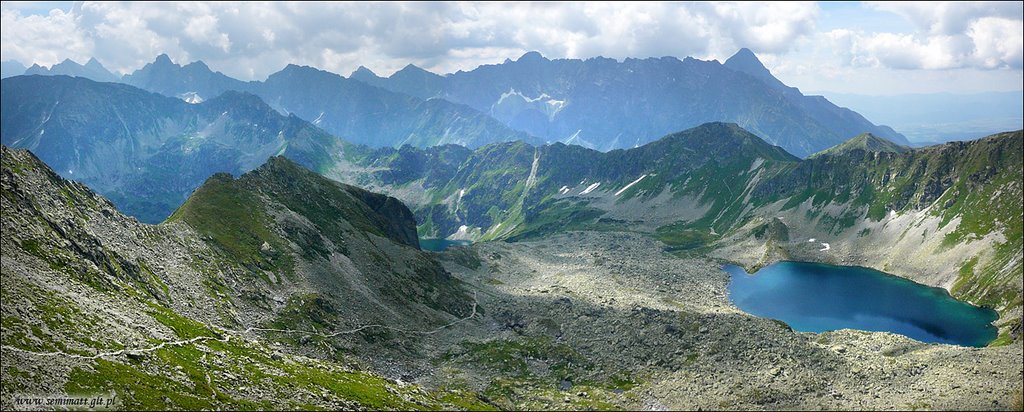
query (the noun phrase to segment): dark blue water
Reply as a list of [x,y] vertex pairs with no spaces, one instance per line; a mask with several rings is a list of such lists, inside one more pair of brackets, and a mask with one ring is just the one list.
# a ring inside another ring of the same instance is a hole
[[737,307],[753,315],[784,321],[796,331],[817,332],[841,329],[852,329],[898,333],[920,341],[979,347],[986,345],[997,337],[997,329],[990,323],[999,317],[993,310],[977,307],[954,299],[943,289],[930,287],[868,268],[839,266],[801,262],[781,262],[765,267],[751,276],[738,266],[726,265],[723,269],[731,275],[732,280],[729,286],[730,298]]
[[471,241],[465,240],[451,240],[435,238],[421,238],[419,241],[421,249],[431,251],[439,252],[444,250],[451,246],[462,246],[471,244]]

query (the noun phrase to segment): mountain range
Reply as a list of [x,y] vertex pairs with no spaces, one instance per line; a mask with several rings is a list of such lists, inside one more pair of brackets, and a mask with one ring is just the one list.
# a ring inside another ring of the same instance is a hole
[[[660,217],[645,210],[626,221],[631,210],[594,199],[622,196],[656,202],[673,196],[649,196],[644,177],[608,189],[591,182],[580,192],[559,190],[562,205],[542,205],[508,236],[549,241],[489,242],[436,255],[418,251],[413,213],[396,199],[331,181],[279,155],[240,177],[214,174],[163,224],[139,224],[83,185],[61,178],[29,152],[0,148],[3,162],[4,391],[44,390],[54,393],[114,393],[119,407],[136,409],[333,407],[337,408],[548,409],[567,405],[581,409],[635,408],[651,399],[706,405],[840,405],[879,398],[874,405],[938,398],[951,407],[980,405],[971,388],[991,388],[996,406],[1009,405],[1020,348],[1020,228],[1021,131],[974,141],[900,152],[887,149],[872,136],[860,136],[844,147],[803,161],[731,124],[713,123],[666,137],[636,150],[605,153],[556,143],[543,157],[565,149],[608,168],[620,159],[633,160],[673,150],[683,161],[663,167],[688,166],[682,186],[705,214],[687,219],[679,208]],[[725,275],[670,280],[665,274],[721,273],[715,265],[698,260],[705,254],[753,266],[781,258],[849,263],[880,259],[895,273],[930,284],[942,281],[926,274],[938,266],[900,266],[966,258],[952,289],[955,296],[999,309],[1000,338],[985,350],[921,344],[895,335],[849,331],[797,334],[783,324],[722,309]],[[738,395],[719,391],[676,397],[662,394],[695,379],[737,379]],[[522,186],[524,205],[544,177],[557,179],[536,158]],[[459,146],[436,147],[420,157],[407,145],[404,158],[448,162],[459,157]],[[923,374],[849,373],[847,367],[885,368],[895,357]],[[884,200],[899,211],[875,221],[872,194],[899,194]],[[746,216],[751,209],[718,200],[736,195],[757,197],[753,210],[769,210],[773,215]],[[928,173],[955,183],[935,202],[935,184],[918,185]],[[834,212],[866,209],[868,216],[849,229]],[[750,397],[781,364],[772,395]],[[810,233],[836,245],[831,253],[804,239]],[[569,282],[582,272],[595,272],[594,287]],[[977,363],[980,377],[956,362],[946,366],[935,358]],[[780,390],[808,379],[814,386],[793,393]],[[876,394],[858,395],[866,382],[881,382]],[[738,177],[717,183],[707,172],[736,173]],[[483,180],[502,175],[494,170],[466,173]],[[380,169],[373,173],[400,182],[403,174]],[[427,167],[426,175],[445,176],[447,167]],[[516,152],[506,143],[477,149]],[[415,161],[391,163],[415,174]],[[968,382],[966,390],[947,388],[949,380]],[[673,214],[681,220],[644,231]],[[537,284],[558,270],[554,287]],[[614,173],[595,168],[583,173],[612,177]],[[38,369],[41,356],[53,365]],[[377,158],[363,151],[361,161]],[[993,199],[992,209],[978,206]]]
[[154,92],[197,102],[215,97],[227,91],[242,91],[259,96],[272,107],[282,114],[294,114],[335,135],[352,142],[377,147],[410,144],[422,147],[452,143],[473,147],[497,141],[516,140],[531,140],[526,134],[512,130],[484,115],[466,107],[441,100],[424,101],[413,97],[380,89],[324,71],[305,66],[289,65],[262,82],[242,82],[212,71],[200,61],[183,66],[172,63],[166,55],[161,55],[152,63],[125,77],[126,83]]
[[[732,121],[801,157],[831,147],[854,135],[869,132],[904,145],[910,142],[889,127],[875,125],[852,110],[839,107],[820,96],[806,96],[775,78],[749,49],[742,49],[724,63],[670,57],[617,60],[604,58],[550,60],[533,51],[516,60],[440,76],[410,64],[385,79],[362,66],[347,78],[309,67],[289,65],[264,81],[243,82],[214,71],[200,61],[181,66],[165,55],[120,79],[125,83],[168,96],[198,102],[231,90],[256,94],[282,114],[295,114],[334,135],[373,147],[411,145],[422,147],[452,143],[475,148],[492,142],[522,140],[534,144],[561,142],[605,151],[640,146],[664,135],[711,121]],[[31,68],[26,74],[69,74],[108,81],[106,76],[78,74],[99,64],[92,59],[86,68],[68,61],[55,66],[47,73],[45,69]]]
[[[537,146],[521,141],[489,144],[474,150],[460,146],[377,148],[346,142],[295,116],[282,116],[255,95],[230,91],[197,105],[123,85],[67,77],[25,76],[3,80],[2,144],[30,149],[66,177],[85,182],[143,221],[158,222],[170,215],[207,177],[219,171],[237,175],[256,168],[269,155],[284,155],[332,179],[387,193],[406,202],[415,214],[420,236],[477,240],[533,238],[579,228],[631,230],[655,234],[678,244],[709,246],[743,234],[747,224],[788,215],[787,232],[813,238],[849,238],[832,246],[860,253],[862,244],[885,240],[890,220],[931,227],[930,243],[896,244],[873,260],[875,266],[896,273],[922,267],[934,268],[926,282],[952,288],[957,281],[974,289],[976,299],[997,302],[992,305],[1012,309],[1022,294],[1005,292],[1020,269],[1013,257],[1020,241],[1018,191],[1011,182],[1020,174],[1020,133],[968,143],[912,150],[867,133],[803,160],[732,123],[708,123],[632,149],[605,152],[559,143]],[[1001,274],[976,286],[967,265]],[[327,73],[315,72],[325,81],[352,82]],[[1003,204],[998,210],[976,206],[984,192],[986,204]],[[264,84],[289,89],[275,74]],[[278,75],[312,71],[294,66]],[[1002,222],[970,226],[950,223],[991,221]],[[770,261],[776,256],[766,252],[754,261]],[[924,260],[930,254],[948,257]]]
[[[842,263],[837,257],[949,289],[971,300],[1011,314],[1021,306],[1021,288],[1014,285],[1021,277],[1021,226],[1022,132],[997,134],[980,140],[911,149],[866,133],[802,160],[733,124],[708,123],[633,149],[606,152],[561,144],[536,147],[521,143],[494,144],[472,151],[455,147],[383,149],[327,172],[327,176],[399,196],[415,211],[421,236],[481,240],[524,240],[572,230],[643,231],[664,240],[671,250],[724,250],[731,261],[741,260],[751,267],[779,259],[794,258]],[[830,243],[830,254],[807,249],[806,238]],[[786,236],[777,240],[755,236],[770,227]]]
[[268,156],[285,154],[314,170],[333,163],[329,158],[339,152],[340,141],[297,117],[280,115],[254,95],[238,92],[228,92],[199,104],[193,104],[121,84],[96,82],[83,78],[59,76],[22,76],[3,80],[2,102],[4,110],[0,117],[2,143],[12,147],[29,149],[63,175],[85,183],[111,199],[122,209],[146,222],[158,222],[166,218],[206,178],[217,172],[240,174],[262,164]]
[[116,82],[120,81],[121,77],[110,72],[100,63],[94,58],[90,58],[86,64],[82,65],[70,59],[65,60],[48,68],[34,64],[25,70],[23,74],[28,75],[62,75],[87,78],[99,82]]
[[796,89],[785,86],[769,72],[749,49],[742,49],[724,63],[687,58],[681,61],[673,57],[616,60],[604,58],[548,60],[535,51],[497,65],[485,65],[471,71],[439,76],[410,65],[387,78],[380,77],[365,69],[358,70],[350,77],[364,82],[425,99],[441,98],[464,104],[494,117],[513,128],[524,131],[549,142],[573,143],[604,151],[642,145],[669,133],[712,121],[734,122],[801,157],[832,146],[856,134],[870,132],[902,144],[907,143],[903,136],[889,128],[874,125],[855,112],[836,106],[820,96],[804,96]]
[[[1004,408],[1019,402],[1024,266],[1024,131],[1007,131],[969,141],[911,148],[903,137],[844,108],[784,85],[745,48],[723,64],[687,58],[550,60],[536,54],[442,77],[411,65],[384,79],[361,67],[349,77],[291,64],[263,81],[241,82],[195,61],[182,67],[164,56],[116,82],[98,82],[80,74],[54,74],[86,68],[73,62],[0,81],[2,182],[3,408],[14,407],[11,393],[114,394],[124,409],[770,409],[917,408],[925,401],[939,409]],[[896,334],[853,331],[798,333],[780,321],[748,315],[731,302],[725,263],[752,271],[783,259],[875,268],[997,312],[998,337],[983,349],[925,344]],[[419,249],[425,237],[473,243],[436,253]]]

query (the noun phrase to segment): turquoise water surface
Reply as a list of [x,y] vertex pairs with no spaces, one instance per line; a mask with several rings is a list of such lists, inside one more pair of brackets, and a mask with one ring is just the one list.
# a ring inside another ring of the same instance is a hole
[[444,250],[451,246],[461,246],[470,244],[473,242],[466,240],[452,240],[436,238],[421,238],[419,241],[421,249],[424,250],[439,252]]
[[943,289],[926,286],[872,269],[801,262],[780,262],[768,266],[751,275],[738,266],[727,265],[722,268],[732,276],[729,288],[730,298],[737,307],[750,314],[784,321],[796,331],[815,332],[843,329],[891,332],[904,335],[920,341],[979,347],[986,345],[997,337],[997,329],[991,323],[999,317],[993,310],[978,307],[954,299]]

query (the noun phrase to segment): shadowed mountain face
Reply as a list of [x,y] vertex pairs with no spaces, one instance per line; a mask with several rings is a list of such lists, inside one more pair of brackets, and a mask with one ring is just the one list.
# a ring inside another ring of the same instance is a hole
[[711,121],[734,122],[797,155],[802,157],[840,143],[851,136],[868,132],[906,145],[905,138],[889,128],[875,125],[853,111],[838,107],[819,96],[804,96],[797,89],[786,86],[773,76],[748,49],[742,49],[724,64],[687,58],[627,59],[622,62],[606,58],[549,60],[533,51],[515,61],[483,66],[468,72],[459,72],[441,77],[411,65],[385,79],[365,69],[354,72],[351,78],[424,99],[438,97],[467,105],[492,116],[513,128],[524,131],[549,142],[574,143],[601,150],[636,147],[670,133]]
[[470,147],[476,147],[495,142],[517,140],[535,141],[530,135],[510,129],[499,122],[475,110],[443,100],[424,100],[378,88],[331,73],[309,67],[289,65],[263,82],[243,82],[212,71],[203,62],[194,62],[184,66],[173,63],[166,55],[161,55],[153,62],[125,77],[124,82],[149,91],[194,102],[198,102],[215,97],[227,91],[243,91],[256,94],[282,114],[294,114],[337,136],[343,137],[352,142],[374,147],[410,145],[425,147],[442,144],[458,144]]
[[144,221],[153,223],[161,221],[210,175],[217,172],[239,174],[260,165],[270,156],[285,153],[307,167],[317,169],[332,163],[330,155],[341,153],[342,142],[294,116],[282,116],[253,95],[233,91],[196,105],[120,84],[98,83],[86,79],[57,76],[22,76],[2,80],[2,143],[11,147],[30,149],[63,176],[83,182],[113,200],[120,208]]
[[[230,289],[232,305],[242,308],[229,323],[258,321],[268,323],[282,321],[269,306],[273,300],[288,301],[290,294],[305,300],[307,293],[318,296],[321,315],[335,317],[345,314],[355,319],[413,324],[436,322],[451,314],[466,315],[471,303],[458,284],[427,254],[418,250],[413,214],[396,199],[332,181],[279,156],[236,179],[222,172],[207,179],[166,222],[155,226],[142,224],[119,213],[110,202],[80,184],[62,179],[29,152],[3,147],[4,227],[19,229],[5,232],[5,261],[8,255],[7,244],[15,245],[10,255],[28,254],[62,266],[108,293],[130,287],[176,310],[201,313],[200,320],[221,323],[216,311],[199,310],[185,303],[191,300],[217,299],[223,287],[208,290],[209,294],[183,300],[182,295],[205,282],[237,285]],[[161,282],[176,284],[177,288],[160,287]],[[75,270],[91,266],[99,270]]]
[[[76,393],[94,390],[115,391],[125,409],[240,408],[269,404],[284,409],[297,400],[349,409],[425,406],[452,410],[452,405],[422,391],[398,396],[397,384],[351,366],[356,356],[396,356],[419,344],[384,345],[389,329],[359,326],[384,324],[399,330],[430,330],[471,314],[473,302],[460,283],[427,253],[417,250],[411,213],[395,199],[333,182],[279,156],[237,179],[224,174],[214,175],[196,191],[168,223],[147,226],[118,212],[113,205],[81,184],[61,178],[28,151],[2,148],[2,207],[4,391],[26,385]],[[40,359],[32,353],[56,351],[48,360],[68,367],[50,368],[22,381],[10,371],[31,369]],[[282,343],[296,352],[312,356],[328,344],[349,346],[325,361],[280,352]],[[323,391],[324,382],[347,382]],[[207,382],[202,390],[194,391],[194,382]],[[338,337],[329,341],[322,336],[336,331]],[[265,379],[267,370],[275,370],[275,379]],[[80,354],[103,354],[90,359]]]

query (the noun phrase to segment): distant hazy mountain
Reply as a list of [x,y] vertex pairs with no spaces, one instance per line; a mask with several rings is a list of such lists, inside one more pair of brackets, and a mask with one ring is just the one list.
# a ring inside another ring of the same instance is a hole
[[164,219],[201,183],[216,171],[239,174],[259,166],[270,156],[285,154],[309,168],[319,170],[333,163],[329,156],[342,154],[340,141],[297,117],[280,115],[254,95],[238,92],[229,92],[199,104],[191,104],[123,84],[99,83],[87,79],[62,76],[20,76],[3,80],[0,140],[9,147],[29,149],[64,177],[82,182],[109,198],[122,210],[146,222],[158,222]]
[[805,96],[777,80],[748,49],[742,49],[724,64],[687,58],[682,61],[672,57],[626,60],[622,62],[605,58],[550,60],[533,51],[516,60],[440,76],[410,65],[387,78],[382,78],[365,69],[355,71],[351,78],[423,99],[437,97],[467,105],[492,116],[511,127],[552,142],[574,143],[601,150],[634,147],[654,140],[663,135],[711,121],[734,122],[799,156],[805,156],[840,143],[851,136],[869,132],[901,144],[908,143],[902,135],[884,126],[877,126],[851,110],[840,108],[819,96]]
[[125,82],[143,89],[197,103],[230,90],[246,91],[257,95],[281,113],[294,114],[313,123],[328,132],[354,142],[376,147],[410,144],[420,147],[453,143],[475,148],[493,142],[516,140],[537,141],[527,134],[513,130],[484,114],[465,106],[438,99],[424,100],[378,88],[331,73],[309,67],[289,65],[263,82],[243,82],[213,71],[200,61],[183,66],[173,63],[166,55],[161,55],[153,62],[125,77]]
[[891,126],[908,137],[916,145],[931,144],[949,141],[975,139],[1001,131],[1024,128],[1024,91],[966,94],[943,93],[877,96],[824,92],[830,99],[843,106],[848,107],[874,120]]
[[358,80],[371,85],[399,91],[403,93],[423,99],[442,97],[441,93],[444,88],[445,78],[410,64],[393,74],[388,78],[382,78],[365,67],[361,66],[350,75],[351,79]]
[[215,97],[229,90],[242,91],[250,91],[248,83],[229,77],[219,72],[214,72],[200,60],[183,66],[172,62],[165,53],[156,58],[154,62],[146,64],[144,67],[124,76],[123,82],[142,89],[168,96],[181,98],[194,102],[198,102]]
[[93,57],[84,66],[70,59],[66,59],[62,62],[47,68],[34,64],[23,73],[26,75],[62,75],[87,78],[99,82],[115,82],[120,80],[120,76],[114,74],[109,71]]
[[4,78],[16,76],[25,74],[26,67],[19,62],[11,60],[8,61],[3,61],[0,65],[0,78]]
[[293,113],[327,131],[354,143],[364,144],[373,147],[410,145],[422,147],[444,144],[457,144],[473,148],[496,142],[519,140],[537,142],[534,138],[525,133],[513,130],[492,118],[468,107],[439,99],[425,100],[375,87],[328,72],[309,67],[291,65],[273,74],[264,82],[255,82],[252,90],[269,104],[284,113]]

